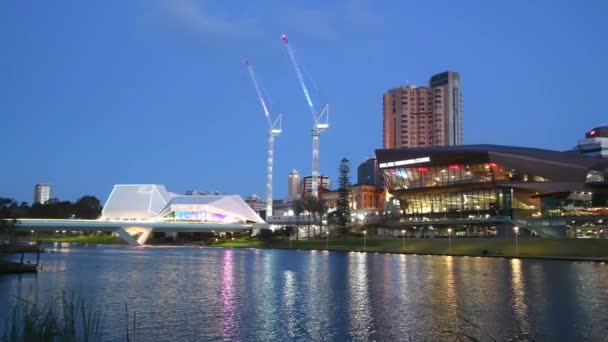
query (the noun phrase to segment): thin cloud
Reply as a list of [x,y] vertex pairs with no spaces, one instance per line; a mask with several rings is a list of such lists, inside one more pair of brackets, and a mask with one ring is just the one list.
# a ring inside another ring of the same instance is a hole
[[218,13],[212,13],[206,5],[204,1],[184,0],[160,0],[160,10],[175,24],[187,31],[199,34],[205,34],[238,37],[251,36],[255,31],[252,24],[249,20],[239,20],[239,18],[229,18]]
[[339,34],[336,22],[337,15],[335,10],[327,8],[302,8],[291,5],[281,8],[279,17],[282,26],[289,32],[296,32],[310,36],[318,39],[331,41],[338,39]]
[[377,30],[382,26],[383,20],[381,16],[373,9],[372,2],[368,0],[349,0],[346,4],[345,12],[348,19],[352,24],[366,29]]

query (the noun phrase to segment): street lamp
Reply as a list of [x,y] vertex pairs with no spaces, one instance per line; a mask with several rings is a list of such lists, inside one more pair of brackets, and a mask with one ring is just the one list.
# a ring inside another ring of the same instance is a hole
[[401,231],[402,233],[403,249],[405,249],[405,234],[406,230],[403,230]]
[[449,252],[449,254],[452,254],[451,239],[451,234],[452,228],[448,228],[447,230],[448,236]]
[[330,231],[326,231],[326,249],[328,250],[329,233],[329,232]]
[[364,252],[366,249],[366,238],[367,232],[365,229],[363,232]]
[[517,257],[518,255],[518,237],[519,227],[516,226],[512,229],[514,229],[515,235],[515,253]]

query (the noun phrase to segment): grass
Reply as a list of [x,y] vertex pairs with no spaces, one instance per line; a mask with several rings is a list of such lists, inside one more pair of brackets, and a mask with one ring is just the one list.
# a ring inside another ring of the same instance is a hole
[[4,331],[0,337],[0,341],[41,341],[45,340],[62,341],[95,341],[101,339],[102,329],[101,330],[102,316],[101,311],[90,304],[83,298],[73,295],[67,296],[64,292],[61,296],[51,299],[45,304],[41,304],[35,299],[24,299],[17,296],[12,306],[11,315],[5,322]]
[[[608,239],[557,239],[519,238],[519,257],[608,258]],[[449,254],[448,238],[418,239],[405,239],[405,249],[401,238],[383,238],[367,237],[366,242],[366,251],[375,252],[386,252],[420,254]],[[515,239],[489,238],[452,238],[452,255],[483,255],[484,249],[489,256],[515,256]],[[215,246],[230,247],[262,247],[289,248],[289,240],[275,240],[265,246],[253,237],[220,243]],[[328,245],[330,250],[363,251],[363,237],[331,238]],[[326,239],[312,239],[310,240],[291,240],[292,249],[317,249],[322,250],[326,249]]]
[[[519,246],[519,256],[523,257],[608,258],[608,239],[555,239],[521,238],[518,240]],[[405,249],[401,238],[387,238],[367,237],[366,242],[366,250],[373,252],[388,252],[422,254],[449,254],[448,238],[421,239],[405,238]],[[482,255],[482,251],[486,250],[488,256],[515,256],[515,239],[491,238],[452,238],[452,255]],[[87,236],[71,236],[41,237],[36,239],[43,242],[59,242],[97,244],[126,244],[121,238],[108,235],[91,235]],[[274,240],[270,243],[264,244],[255,237],[242,237],[216,243],[211,246],[221,247],[252,248],[268,247],[274,248],[289,248],[289,239],[283,239]],[[329,240],[329,249],[334,250],[357,251],[363,250],[363,237],[347,237],[345,238],[334,238]],[[292,240],[292,249],[326,249],[326,240],[321,238],[308,240]]]
[[45,243],[70,243],[93,244],[126,244],[126,242],[119,237],[114,236],[110,235],[79,235],[75,236],[44,236],[36,237],[35,240]]
[[250,237],[245,237],[247,238],[236,238],[233,240],[226,240],[215,244],[212,246],[227,247],[247,248],[250,247],[263,247],[262,243],[259,239]]
[[[519,256],[542,257],[552,256],[557,257],[608,257],[608,240],[592,239],[570,239],[566,240],[550,239],[518,239]],[[403,252],[419,254],[449,254],[449,243],[447,238],[423,239],[406,239],[404,248],[402,239],[368,238],[366,243],[368,251],[391,252]],[[513,257],[516,253],[514,239],[486,238],[455,238],[451,239],[453,255],[480,255],[486,250],[488,255],[498,256],[502,255]],[[330,240],[329,247],[339,249],[350,249],[363,250],[363,238],[356,239]],[[309,247],[318,246],[325,247],[325,241],[318,240],[297,242],[295,246]]]
[[[42,304],[38,296],[34,296],[30,293],[27,300],[16,296],[7,309],[11,314],[5,321],[0,323],[0,342],[9,341],[97,341],[104,340],[103,324],[106,317],[105,311],[100,306],[95,306],[83,297],[74,294],[68,295],[64,292],[59,296],[51,298]],[[137,318],[136,312],[130,310],[125,302],[125,332],[124,341],[139,341]]]

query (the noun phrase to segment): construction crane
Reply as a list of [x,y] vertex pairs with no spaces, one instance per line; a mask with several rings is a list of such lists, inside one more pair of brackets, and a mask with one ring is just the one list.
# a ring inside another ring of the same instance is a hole
[[247,68],[257,95],[262,107],[268,126],[268,148],[267,161],[266,206],[266,217],[268,218],[272,216],[273,196],[272,184],[273,178],[273,168],[274,138],[282,133],[281,125],[282,115],[280,112],[273,121],[271,114],[258,82],[251,62],[247,58],[244,62]]
[[313,120],[312,137],[312,170],[311,193],[313,197],[318,197],[319,181],[319,165],[320,143],[320,133],[329,128],[329,105],[325,104],[320,111],[317,111],[313,103],[312,99],[305,82],[300,68],[297,63],[293,50],[290,45],[287,37],[284,33],[281,37],[281,39],[285,44],[289,56],[307,103],[312,115]]

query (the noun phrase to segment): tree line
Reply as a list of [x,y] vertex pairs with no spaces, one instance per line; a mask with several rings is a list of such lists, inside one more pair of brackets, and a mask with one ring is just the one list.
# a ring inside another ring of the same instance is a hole
[[30,218],[67,219],[71,218],[80,219],[95,219],[100,216],[102,209],[99,199],[94,196],[86,195],[74,202],[66,201],[62,201],[56,198],[51,199],[44,203],[35,203],[30,206],[27,202],[19,203],[13,199],[0,197],[0,220],[11,220],[23,218]]

